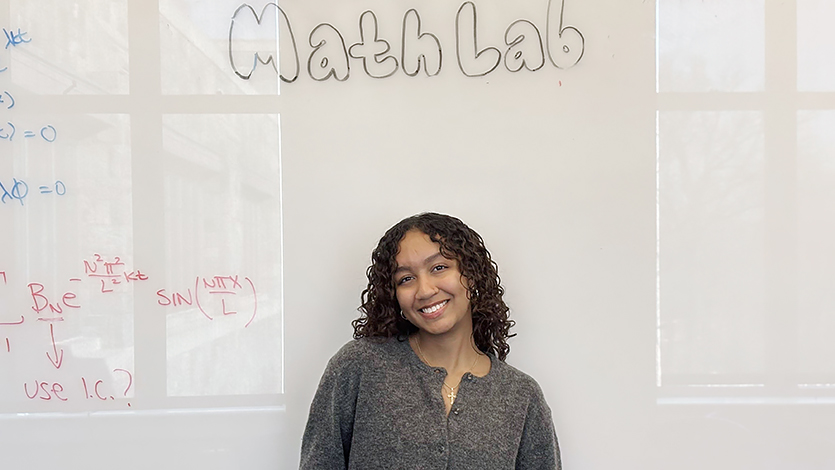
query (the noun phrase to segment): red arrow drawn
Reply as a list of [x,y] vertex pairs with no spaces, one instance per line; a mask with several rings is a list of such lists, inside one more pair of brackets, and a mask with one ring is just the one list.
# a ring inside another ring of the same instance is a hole
[[56,358],[54,361],[49,354],[49,352],[45,352],[50,361],[57,369],[61,369],[60,368],[62,364],[64,351],[61,348],[60,353],[55,342],[53,324],[50,324],[50,332],[53,349]]

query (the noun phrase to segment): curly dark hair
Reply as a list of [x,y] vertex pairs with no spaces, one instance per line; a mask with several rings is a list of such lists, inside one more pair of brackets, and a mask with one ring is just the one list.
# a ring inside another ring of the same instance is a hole
[[510,350],[507,339],[516,335],[508,332],[516,323],[508,318],[509,309],[502,299],[504,292],[498,273],[498,268],[485,246],[481,236],[457,218],[437,213],[422,213],[400,221],[386,232],[372,253],[372,263],[367,270],[368,285],[361,295],[360,317],[352,322],[355,338],[397,338],[402,340],[419,329],[399,314],[400,309],[396,296],[396,287],[393,276],[400,242],[408,231],[416,229],[428,235],[432,241],[440,245],[440,252],[445,258],[457,260],[461,273],[469,282],[468,290],[473,320],[473,336],[475,344],[482,352],[494,354],[503,362]]

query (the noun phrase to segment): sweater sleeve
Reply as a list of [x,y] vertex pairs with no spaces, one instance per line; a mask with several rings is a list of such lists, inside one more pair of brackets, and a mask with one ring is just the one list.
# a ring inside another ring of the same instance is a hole
[[330,360],[322,377],[312,403],[301,446],[300,470],[327,469],[347,469],[350,453],[359,380],[358,364],[350,358],[349,343]]
[[520,443],[516,461],[516,470],[561,470],[561,460],[559,447],[550,410],[539,385],[534,382],[534,392],[528,405],[523,432]]

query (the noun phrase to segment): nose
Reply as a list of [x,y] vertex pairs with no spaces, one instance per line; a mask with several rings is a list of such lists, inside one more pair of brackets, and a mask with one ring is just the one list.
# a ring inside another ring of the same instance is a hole
[[438,291],[437,287],[430,277],[426,276],[421,276],[417,278],[418,284],[418,289],[416,294],[419,299],[426,299],[430,298],[435,295]]

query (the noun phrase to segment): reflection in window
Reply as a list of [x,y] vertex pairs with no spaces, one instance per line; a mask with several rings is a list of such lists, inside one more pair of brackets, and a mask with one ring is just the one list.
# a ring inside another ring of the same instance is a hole
[[[133,390],[126,392],[125,374],[134,370],[134,284],[122,276],[138,267],[134,264],[133,209],[129,115],[40,114],[15,120],[22,129],[48,124],[60,130],[54,142],[37,141],[37,137],[26,140],[2,141],[5,152],[0,162],[1,183],[11,189],[10,181],[22,181],[28,185],[28,191],[13,192],[20,200],[5,198],[0,218],[5,229],[0,237],[6,248],[0,252],[2,322],[26,318],[12,329],[7,325],[3,328],[4,351],[14,351],[20,362],[4,362],[0,367],[0,396],[17,412],[37,405],[16,391],[5,395],[9,384],[23,384],[35,376],[54,377],[59,364],[64,374],[74,374],[102,381],[98,391],[106,396],[132,396]],[[41,311],[35,311],[28,283],[42,285]],[[113,276],[106,275],[107,268],[97,260],[96,254],[110,263],[117,257],[124,263],[111,267]],[[67,387],[66,396],[83,398],[79,389]],[[64,292],[72,292],[69,304],[60,302]],[[47,308],[46,298],[58,308]],[[48,348],[53,337],[57,349]]]
[[675,384],[750,383],[751,377],[764,372],[765,359],[763,314],[764,284],[764,208],[763,122],[760,112],[725,111],[721,112],[663,112],[659,114],[659,229],[660,361],[659,381],[666,385]]
[[835,208],[832,197],[832,189],[835,185],[835,110],[821,111],[803,111],[798,113],[798,168],[797,172],[798,238],[798,271],[797,275],[798,301],[798,370],[801,381],[822,384],[835,384],[835,310],[835,238]]
[[716,0],[706,1],[684,0],[658,0],[658,89],[662,92],[745,92],[762,91],[764,87],[764,0]]
[[277,115],[231,115],[164,115],[163,147],[166,153],[165,175],[166,290],[158,295],[157,302],[167,313],[167,394],[171,396],[265,394],[281,392],[281,202],[280,197],[279,124]]
[[835,3],[830,0],[797,0],[797,79],[799,91],[835,91],[835,63],[832,59],[835,55],[835,28],[832,28],[832,23],[835,18]]
[[[234,74],[230,64],[229,48],[231,19],[237,8],[246,3],[239,0],[214,0],[210,2],[199,0],[160,0],[160,30],[161,82],[163,94],[202,94],[206,95],[225,94],[278,94],[279,76],[271,66],[260,64],[249,80],[240,79]],[[254,53],[259,53],[265,58],[272,56],[277,57],[277,9],[266,8],[259,24],[247,10],[238,20],[239,33],[244,35],[237,44],[243,44],[249,51],[247,65],[254,61]],[[263,6],[258,5],[255,11],[260,14]]]
[[[110,263],[117,255],[124,265],[114,267],[113,272],[120,275],[144,268],[134,260],[132,173],[130,142],[130,120],[128,115],[90,115],[72,117],[75,126],[90,130],[89,134],[60,153],[59,160],[74,159],[72,183],[68,182],[68,186],[77,188],[77,217],[79,256],[94,265],[96,252]],[[126,368],[125,361],[129,361],[132,370],[133,356],[134,282],[104,285],[101,278],[85,278],[82,284],[85,297],[91,299],[84,315],[79,317],[85,328],[80,335],[93,349],[95,355],[108,361],[113,368]],[[89,272],[79,259],[77,268],[70,271],[85,275]],[[42,246],[62,246],[60,239]],[[97,269],[104,265],[99,261]],[[112,291],[105,295],[101,291]]]
[[129,89],[127,0],[80,0],[69,2],[62,0],[46,0],[32,1],[12,0],[10,10],[12,24],[2,26],[26,33],[31,42],[12,47],[9,69],[15,84],[38,94],[127,94]]

